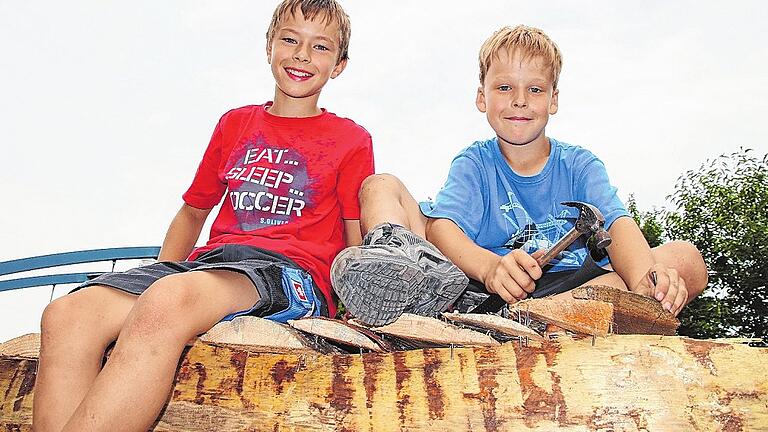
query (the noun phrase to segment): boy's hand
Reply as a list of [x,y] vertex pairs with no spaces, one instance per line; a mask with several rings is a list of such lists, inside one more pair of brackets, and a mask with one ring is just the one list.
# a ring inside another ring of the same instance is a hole
[[688,291],[684,280],[680,277],[675,269],[666,267],[662,264],[654,264],[648,271],[646,275],[632,291],[654,298],[661,303],[664,309],[677,316],[687,302],[688,296]]
[[508,303],[513,303],[526,298],[535,288],[535,281],[541,277],[542,272],[536,260],[537,257],[543,255],[544,251],[536,251],[532,256],[520,249],[516,249],[501,258],[487,271],[483,281],[488,291],[497,294]]

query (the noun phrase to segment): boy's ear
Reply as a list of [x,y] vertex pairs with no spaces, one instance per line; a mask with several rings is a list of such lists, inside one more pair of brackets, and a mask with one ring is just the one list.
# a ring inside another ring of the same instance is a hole
[[486,105],[485,98],[482,87],[478,87],[476,99],[476,105],[477,107],[480,112],[485,113],[486,111]]
[[552,115],[556,113],[558,109],[558,100],[559,90],[555,89],[552,96],[549,107],[549,114]]
[[342,73],[342,72],[346,67],[347,63],[347,59],[344,59],[339,62],[334,68],[330,76],[331,80],[335,78]]
[[272,49],[271,46],[271,41],[267,41],[266,47],[266,51],[268,64],[271,64],[271,53]]

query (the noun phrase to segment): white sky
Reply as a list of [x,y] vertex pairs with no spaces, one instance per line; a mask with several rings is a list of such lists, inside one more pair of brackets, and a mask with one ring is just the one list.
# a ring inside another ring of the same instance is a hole
[[[492,137],[492,131],[473,104],[477,85],[477,52],[482,42],[499,26],[523,23],[543,28],[564,52],[558,115],[551,117],[547,135],[592,149],[603,160],[623,199],[633,192],[642,210],[664,204],[678,176],[714,156],[746,146],[765,154],[768,144],[768,5],[763,1],[659,1],[629,2],[477,1],[473,2],[341,0],[352,20],[351,60],[346,71],[324,89],[321,105],[366,127],[373,134],[377,171],[399,175],[417,198],[433,197],[443,182],[453,155],[476,140]],[[262,1],[22,1],[0,0],[0,203],[0,261],[43,254],[106,247],[159,245],[188,185],[218,117],[230,108],[270,100],[274,83],[266,62],[264,34],[276,2]],[[45,287],[0,294],[0,341],[37,329],[39,317],[52,292]]]

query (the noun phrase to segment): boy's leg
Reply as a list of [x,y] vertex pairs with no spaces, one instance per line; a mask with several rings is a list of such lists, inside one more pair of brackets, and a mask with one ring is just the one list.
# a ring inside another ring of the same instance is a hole
[[139,297],[126,319],[114,349],[107,363],[63,430],[68,431],[124,431],[147,430],[154,421],[168,397],[175,372],[182,350],[189,339],[206,331],[227,314],[250,308],[260,299],[252,281],[244,275],[230,271],[212,270],[185,273],[167,276],[157,281]]
[[378,326],[393,322],[404,312],[426,315],[433,315],[446,309],[460,294],[466,286],[468,280],[462,272],[431,244],[425,240],[426,219],[421,212],[416,201],[401,181],[392,175],[381,174],[368,177],[362,185],[360,194],[361,214],[361,225],[365,234],[362,246],[347,248],[336,257],[332,266],[331,275],[334,289],[350,312],[365,323]]
[[106,286],[92,286],[60,298],[49,304],[44,310],[41,322],[41,346],[33,406],[33,422],[36,431],[60,431],[80,403],[99,372],[106,347],[117,338],[120,330],[137,297]]
[[361,209],[361,217],[360,221],[363,234],[365,235],[377,225],[388,222],[394,224],[400,225],[422,238],[426,239],[425,231],[426,227],[426,217],[422,214],[416,201],[401,181],[395,176],[388,174],[378,174],[367,177],[361,186],[359,197]]

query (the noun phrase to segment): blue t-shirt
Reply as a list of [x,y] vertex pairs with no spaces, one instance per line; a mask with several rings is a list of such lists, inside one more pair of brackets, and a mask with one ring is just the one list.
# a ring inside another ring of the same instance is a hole
[[[617,189],[610,184],[604,164],[588,150],[550,138],[551,152],[542,172],[532,176],[519,176],[509,166],[500,150],[497,139],[476,142],[461,152],[454,158],[445,184],[433,202],[419,203],[423,214],[431,218],[447,218],[457,224],[471,240],[478,245],[499,255],[504,255],[519,247],[529,253],[541,249],[548,249],[572,228],[578,215],[578,209],[561,205],[562,201],[581,201],[597,207],[606,219],[606,230],[619,217],[629,215],[616,193]],[[583,264],[587,255],[586,236],[582,236],[558,257],[550,262],[552,271],[576,270]],[[598,263],[603,266],[608,263],[607,258]]]

